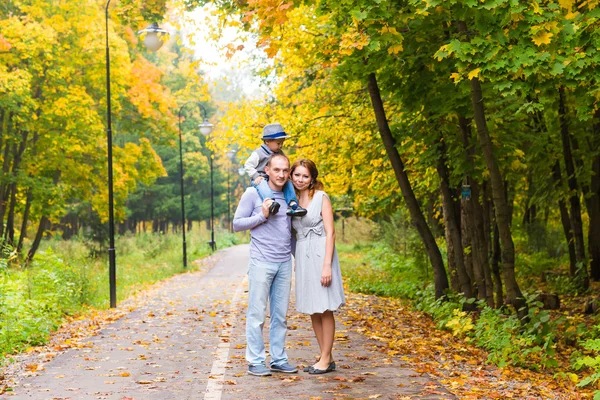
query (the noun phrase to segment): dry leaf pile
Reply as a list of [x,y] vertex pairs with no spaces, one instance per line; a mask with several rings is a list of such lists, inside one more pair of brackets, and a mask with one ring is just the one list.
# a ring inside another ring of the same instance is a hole
[[538,372],[512,367],[501,369],[486,363],[487,356],[486,352],[455,337],[448,332],[437,329],[431,317],[422,312],[412,310],[409,305],[399,300],[359,294],[347,293],[347,305],[342,316],[346,325],[376,341],[375,350],[387,353],[389,357],[398,357],[418,373],[431,375],[461,399],[579,399],[592,398],[592,391],[578,388],[570,380],[554,378],[550,373]]

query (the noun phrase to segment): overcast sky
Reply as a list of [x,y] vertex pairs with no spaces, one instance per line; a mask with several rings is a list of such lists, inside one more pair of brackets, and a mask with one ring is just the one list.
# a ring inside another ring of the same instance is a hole
[[[238,86],[246,96],[261,96],[260,80],[254,75],[253,70],[269,62],[262,50],[256,49],[255,40],[245,33],[233,28],[226,28],[218,42],[214,41],[210,36],[211,27],[216,25],[216,18],[211,15],[209,6],[206,6],[186,14],[184,29],[196,42],[194,49],[196,57],[203,61],[202,68],[210,79],[215,81],[228,80],[233,91]],[[230,43],[237,45],[243,45],[244,49],[235,53],[233,57],[227,59],[224,47]]]

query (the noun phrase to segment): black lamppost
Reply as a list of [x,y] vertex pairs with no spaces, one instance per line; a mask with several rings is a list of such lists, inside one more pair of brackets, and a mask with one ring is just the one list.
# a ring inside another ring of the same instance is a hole
[[[108,0],[106,4],[105,13],[106,58],[106,80],[107,102],[107,147],[108,169],[108,189],[109,223],[109,247],[108,251],[109,259],[110,308],[116,308],[116,261],[114,215],[113,177],[112,136],[111,93],[110,68],[109,34],[108,33],[109,7],[111,0]],[[163,42],[158,34],[163,34],[168,32],[160,29],[155,22],[149,27],[137,33],[145,35],[143,42],[149,50],[156,51],[162,46]]]
[[195,101],[191,101],[183,104],[180,108],[178,115],[179,139],[180,174],[181,209],[182,233],[183,259],[183,264],[184,268],[187,268],[186,230],[185,226],[186,226],[184,193],[184,172],[183,157],[182,140],[181,117],[183,109],[189,104],[195,104],[199,107],[203,114],[204,122],[199,125],[201,130],[205,127],[204,129],[210,129],[212,132],[212,124],[208,124],[211,127],[204,125],[208,123],[206,110],[200,102]]
[[[210,223],[211,225],[211,239],[208,243],[210,246],[213,253],[216,249],[216,244],[214,236],[214,197],[213,174],[213,153],[211,149],[209,156],[210,162],[210,189],[211,211]],[[206,117],[204,121],[200,126],[200,130],[203,135],[209,140],[209,136],[212,131],[213,125],[209,123]]]
[[226,152],[227,157],[230,161],[231,165],[228,166],[227,171],[227,195],[228,217],[228,231],[233,232],[232,226],[231,213],[231,189],[230,182],[231,170],[233,166],[233,160],[235,159],[236,151],[232,149]]

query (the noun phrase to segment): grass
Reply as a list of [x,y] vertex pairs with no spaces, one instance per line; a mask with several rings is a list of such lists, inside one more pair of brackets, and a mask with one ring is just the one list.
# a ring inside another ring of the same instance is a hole
[[[0,359],[31,346],[43,344],[48,340],[50,332],[58,328],[66,316],[80,314],[92,308],[101,309],[109,307],[108,259],[106,251],[100,253],[101,257],[92,256],[96,251],[95,246],[82,238],[76,238],[66,241],[54,238],[44,241],[32,264],[28,267],[17,265],[8,266],[5,258],[0,263]],[[150,233],[120,235],[116,240],[117,292],[117,301],[121,302],[156,282],[185,271],[182,260],[182,239],[180,233],[155,234]],[[193,262],[212,253],[209,246],[210,233],[202,226],[195,226],[187,235],[188,270],[198,270],[198,264]],[[218,250],[247,240],[247,235],[218,231],[215,235]]]

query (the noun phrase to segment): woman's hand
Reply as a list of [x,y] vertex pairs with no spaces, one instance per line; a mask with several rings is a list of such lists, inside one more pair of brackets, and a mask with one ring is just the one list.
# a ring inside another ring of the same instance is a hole
[[264,177],[260,176],[259,176],[254,180],[254,184],[257,185],[259,185],[264,179]]
[[331,263],[325,263],[322,268],[321,285],[325,287],[329,287],[331,285],[332,279],[332,270]]

